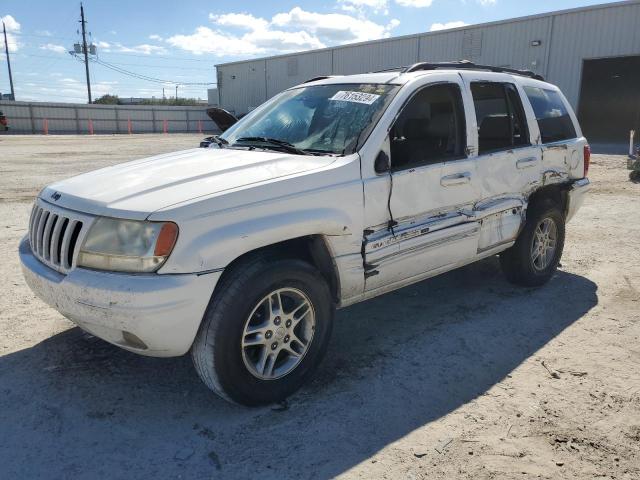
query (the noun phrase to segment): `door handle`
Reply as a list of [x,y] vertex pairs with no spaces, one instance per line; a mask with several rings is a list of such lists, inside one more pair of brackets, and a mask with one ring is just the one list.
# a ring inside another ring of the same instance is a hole
[[568,146],[565,142],[564,144],[550,145],[546,145],[545,148],[547,150],[567,150],[568,148]]
[[523,169],[535,166],[538,162],[537,158],[533,157],[529,157],[531,158],[525,158],[517,160],[516,165],[517,169]]
[[441,178],[440,183],[443,186],[453,186],[465,184],[470,183],[471,179],[471,175],[470,172],[461,172],[463,173],[458,173],[450,175],[445,176]]

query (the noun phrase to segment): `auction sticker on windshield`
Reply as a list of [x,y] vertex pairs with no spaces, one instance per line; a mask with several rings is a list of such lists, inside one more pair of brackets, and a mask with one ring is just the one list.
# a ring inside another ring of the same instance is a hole
[[373,104],[380,96],[375,94],[353,91],[339,91],[333,95],[329,100],[338,101],[345,101],[350,102],[361,103],[369,105]]

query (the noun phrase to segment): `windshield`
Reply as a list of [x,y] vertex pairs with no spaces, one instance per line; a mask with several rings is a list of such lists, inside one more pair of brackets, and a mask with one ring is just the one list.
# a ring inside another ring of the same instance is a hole
[[302,153],[331,154],[352,154],[364,141],[399,87],[394,85],[382,84],[332,84],[304,87],[285,91],[249,114],[222,134],[220,138],[227,141],[230,146],[253,146],[279,148],[285,143]]

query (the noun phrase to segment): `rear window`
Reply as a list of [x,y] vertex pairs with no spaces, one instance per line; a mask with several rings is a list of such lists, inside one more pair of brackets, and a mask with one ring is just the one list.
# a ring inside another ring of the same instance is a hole
[[576,138],[577,134],[572,120],[566,107],[559,93],[555,91],[535,87],[525,86],[524,89],[536,116],[542,139],[542,143],[549,143]]

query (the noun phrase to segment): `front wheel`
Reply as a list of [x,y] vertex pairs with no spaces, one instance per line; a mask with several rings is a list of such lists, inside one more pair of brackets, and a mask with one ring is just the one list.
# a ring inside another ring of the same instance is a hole
[[294,259],[281,259],[260,255],[241,263],[225,276],[214,294],[192,349],[192,357],[198,374],[208,387],[227,400],[246,405],[262,405],[282,400],[299,388],[311,375],[324,355],[330,336],[334,311],[334,306],[327,283],[318,271],[306,262]]
[[501,266],[508,280],[516,284],[526,286],[540,286],[547,282],[555,272],[560,261],[564,245],[565,233],[565,222],[564,217],[557,207],[551,206],[539,209],[534,206],[528,214],[527,221],[515,244],[500,255]]

